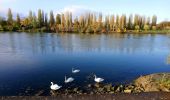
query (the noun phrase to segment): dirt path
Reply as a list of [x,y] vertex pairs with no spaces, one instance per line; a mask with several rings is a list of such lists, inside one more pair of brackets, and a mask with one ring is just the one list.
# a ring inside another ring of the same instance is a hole
[[129,94],[119,93],[121,94],[105,95],[69,95],[65,96],[63,94],[63,96],[61,95],[53,97],[47,97],[43,96],[39,97],[37,96],[27,97],[29,96],[25,97],[15,97],[17,96],[9,97],[0,97],[0,100],[170,100],[170,93],[164,92],[150,92],[148,93],[143,93]]

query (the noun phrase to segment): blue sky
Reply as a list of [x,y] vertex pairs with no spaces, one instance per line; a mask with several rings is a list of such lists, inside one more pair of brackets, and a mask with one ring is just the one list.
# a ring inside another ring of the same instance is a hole
[[98,12],[102,12],[105,14],[126,14],[128,15],[132,13],[133,14],[137,13],[137,14],[149,16],[155,15],[154,14],[158,16],[158,21],[170,20],[170,8],[169,3],[170,5],[170,0],[0,0],[0,13],[1,15],[5,15],[8,8],[11,8],[14,13],[18,12],[19,13],[25,15],[27,15],[29,10],[36,11],[40,8],[44,10],[46,12],[50,12],[48,11],[52,10],[56,13],[67,11],[72,11],[74,15],[78,15],[83,12],[90,11]]

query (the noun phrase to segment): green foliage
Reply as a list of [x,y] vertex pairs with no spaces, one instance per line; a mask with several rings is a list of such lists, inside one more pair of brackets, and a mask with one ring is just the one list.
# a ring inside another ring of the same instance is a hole
[[144,25],[144,30],[147,31],[150,29],[149,26],[150,25]]
[[49,26],[52,27],[54,26],[55,22],[54,18],[53,11],[50,11],[50,15]]
[[8,24],[8,25],[12,25],[13,21],[13,17],[11,9],[9,7],[8,12],[7,20]]
[[61,24],[61,15],[59,14],[57,14],[56,19],[56,25],[57,25]]
[[137,26],[136,24],[135,29],[138,33],[140,29],[139,25],[138,24]]
[[34,29],[38,27],[37,19],[35,15],[34,13],[33,18],[32,24]]
[[46,27],[48,27],[48,20],[47,13],[45,14],[44,25]]
[[38,11],[38,18],[37,23],[38,21],[38,27],[41,28],[42,26],[42,13],[40,8]]
[[133,28],[133,18],[132,13],[129,17],[128,24],[128,29],[132,30]]
[[4,31],[4,30],[1,24],[0,26],[0,31]]
[[86,31],[86,33],[93,33],[94,32],[91,26],[89,26]]
[[43,11],[44,10],[39,9],[37,14],[36,14],[31,11],[29,11],[29,15],[26,17],[22,19],[20,18],[19,13],[14,21],[13,17],[12,12],[10,8],[8,10],[7,19],[0,17],[0,30],[11,31],[23,30],[24,31],[38,31],[45,32],[43,31],[60,32],[81,32],[86,33],[84,32],[92,33],[111,32],[125,32],[129,30],[135,30],[138,32],[143,29],[147,31],[151,29],[155,31],[155,30],[162,29],[169,29],[170,25],[168,24],[161,24],[157,25],[157,16],[152,16],[152,20],[150,22],[150,17],[141,16],[136,14],[133,19],[133,17],[132,13],[129,18],[124,14],[120,16],[118,14],[117,16],[111,15],[103,16],[102,13],[96,14],[97,13],[92,13],[90,12],[80,16],[81,17],[75,17],[73,20],[72,13],[70,12],[66,12],[63,14],[58,14],[54,17],[53,11],[50,11],[49,20],[48,18],[48,14]]
[[156,26],[157,22],[157,16],[155,14],[152,18],[152,26]]
[[152,30],[156,31],[154,30],[156,30],[156,26],[152,26]]

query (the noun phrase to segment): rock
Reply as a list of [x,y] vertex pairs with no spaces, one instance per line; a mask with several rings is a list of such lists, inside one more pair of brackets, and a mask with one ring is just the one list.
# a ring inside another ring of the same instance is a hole
[[111,87],[111,91],[114,91],[115,89],[115,87]]
[[99,88],[100,87],[99,83],[95,83],[97,84],[93,85],[97,88]]
[[111,91],[108,93],[113,94],[114,94],[114,91]]
[[135,80],[134,84],[138,87],[139,87],[143,88],[144,92],[148,92],[159,91],[166,91],[164,92],[170,91],[169,88],[170,90],[170,79],[169,81],[170,77],[170,73],[161,73],[157,74],[153,74],[145,76],[139,77],[139,78]]
[[125,86],[125,89],[131,89],[131,90],[135,88],[135,86],[133,85],[129,85]]
[[91,88],[93,86],[90,84],[88,84],[88,87]]
[[140,87],[135,87],[133,91],[133,92],[137,93],[144,92],[144,89]]
[[131,93],[133,91],[131,90],[124,90],[124,93]]
[[73,96],[71,95],[67,96],[70,98],[73,98]]
[[107,84],[109,85],[105,85],[104,87],[108,93],[109,91],[110,93],[112,86],[112,84]]
[[104,88],[98,88],[98,92],[103,92]]
[[116,92],[120,92],[120,87],[118,86],[115,91]]
[[73,91],[76,92],[78,91],[78,88],[74,88]]
[[39,91],[39,92],[35,94],[35,96],[39,96],[43,94],[44,92],[44,90],[43,90]]
[[115,88],[115,92],[123,92],[124,89],[122,88],[124,88],[123,85],[119,85],[121,86],[116,86]]
[[50,90],[51,96],[54,96],[58,93],[54,93],[56,92],[51,90],[51,92]]
[[94,94],[91,90],[90,94],[93,95]]

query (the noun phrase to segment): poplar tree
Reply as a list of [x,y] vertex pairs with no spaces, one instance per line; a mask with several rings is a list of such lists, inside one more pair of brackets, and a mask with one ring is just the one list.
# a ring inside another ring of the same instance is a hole
[[43,10],[41,13],[41,23],[43,27],[45,25],[45,21],[44,12]]
[[118,26],[120,26],[120,22],[119,15],[117,15],[116,18],[116,30],[119,29],[121,28]]
[[8,25],[12,25],[13,23],[13,17],[11,9],[9,7],[8,12],[8,18],[7,19]]
[[61,15],[59,14],[57,14],[56,19],[56,25],[57,25],[61,24]]
[[47,12],[45,15],[44,24],[47,28],[48,26],[48,21]]
[[152,18],[152,26],[156,26],[157,22],[157,16],[155,14]]
[[55,23],[53,11],[50,11],[50,14],[49,25],[51,27],[55,25]]
[[132,14],[129,16],[128,25],[128,29],[131,30],[133,29],[133,21],[132,23],[133,19],[133,15]]
[[34,29],[38,27],[37,18],[35,14],[35,12],[33,15],[33,19],[32,24]]
[[42,26],[42,16],[41,9],[39,9],[38,12],[38,27],[41,28]]
[[18,13],[17,14],[16,22],[19,27],[20,25],[20,17]]
[[31,23],[33,19],[33,15],[32,11],[29,11],[29,15],[28,18],[30,22]]
[[115,19],[114,15],[111,15],[110,20],[110,24],[109,22],[110,26],[110,31],[115,31],[113,30],[115,23]]

